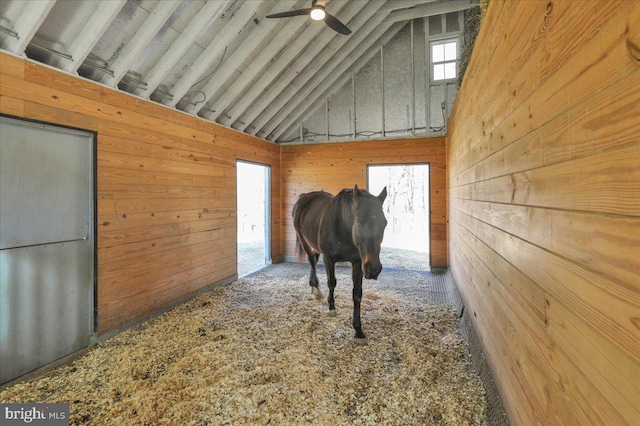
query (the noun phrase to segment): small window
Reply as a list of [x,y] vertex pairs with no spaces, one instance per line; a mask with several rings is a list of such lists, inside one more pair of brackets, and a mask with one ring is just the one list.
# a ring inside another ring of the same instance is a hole
[[431,44],[432,81],[451,80],[457,77],[458,44],[456,40],[446,40],[448,41],[435,42]]

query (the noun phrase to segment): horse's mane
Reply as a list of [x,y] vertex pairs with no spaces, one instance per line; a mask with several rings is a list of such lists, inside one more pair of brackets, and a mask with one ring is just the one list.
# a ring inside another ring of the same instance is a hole
[[[352,211],[353,199],[353,189],[349,188],[345,188],[336,195],[335,200],[336,210],[341,212],[341,216],[349,225],[349,222],[353,223],[353,215]],[[369,194],[365,190],[359,190],[363,192]]]
[[[337,196],[335,197],[340,199],[340,202],[345,202],[349,204],[350,206],[353,201],[353,189],[351,188],[345,188],[340,191]],[[371,195],[366,189],[359,189],[359,190],[362,194]]]
[[349,188],[344,188],[346,189],[342,189],[336,196],[337,197],[343,198],[347,198],[349,202],[352,200],[353,194],[353,189]]
[[345,188],[338,193],[335,198],[335,201],[341,209],[348,209],[349,216],[351,211],[351,206],[353,202],[353,189]]

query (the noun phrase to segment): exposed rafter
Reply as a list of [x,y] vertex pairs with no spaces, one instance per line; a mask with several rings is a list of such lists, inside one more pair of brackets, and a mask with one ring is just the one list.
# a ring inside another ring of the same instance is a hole
[[399,22],[436,15],[469,9],[478,5],[478,0],[448,0],[429,3],[413,7],[413,8],[392,11],[384,21],[385,22]]
[[[263,40],[275,37],[280,40],[280,44],[299,28],[295,25],[291,25],[276,34],[270,35],[269,33],[275,29],[283,26],[286,23],[276,20],[266,19],[262,21],[257,29],[253,31],[219,68],[215,72],[204,86],[198,91],[208,100],[216,93],[233,74],[238,66],[246,60],[248,55],[253,58],[252,63],[257,67],[264,66],[266,62],[260,62],[260,59],[264,59],[265,55],[261,55],[257,50]],[[292,7],[299,9],[307,0],[282,0],[277,2],[278,10],[287,10]],[[189,105],[185,111],[192,113],[197,113],[206,105],[206,101],[195,105]],[[278,52],[272,51],[271,54]]]
[[119,0],[115,1],[108,1],[100,2],[92,15],[80,32],[81,36],[76,38],[66,51],[72,59],[66,62],[63,66],[66,71],[73,73],[77,71],[93,48],[99,41],[125,4],[127,0]]
[[178,37],[166,51],[145,78],[146,88],[142,91],[141,95],[148,98],[160,84],[167,75],[185,53],[192,45],[200,33],[213,21],[219,18],[221,13],[228,7],[232,0],[221,3],[211,1],[203,5],[184,32]]
[[397,10],[407,9],[430,3],[442,1],[449,1],[447,0],[395,0],[391,1],[387,1],[386,4],[381,7],[380,12],[388,13]]
[[151,41],[180,4],[180,0],[166,0],[158,3],[143,24],[138,30],[133,37],[124,47],[117,58],[112,64],[110,68],[114,74],[104,74],[104,82],[112,86],[116,86],[132,65],[136,60],[138,56]]
[[[261,78],[259,86],[255,87],[245,98],[240,100],[239,105],[245,105],[238,119],[241,122],[237,128],[255,134],[260,129],[256,126],[250,126],[260,113],[270,108],[277,96],[289,87],[295,78],[299,76],[306,67],[324,51],[335,51],[334,46],[330,44],[337,36],[333,32],[324,30],[316,37],[311,37],[304,53],[295,56],[292,61],[283,66],[278,66],[271,75],[268,70],[266,75]],[[356,1],[350,3],[341,15],[349,24],[351,29],[370,18],[377,9],[374,5],[369,5],[364,8],[360,8]],[[361,16],[360,20],[351,21],[347,18]],[[337,43],[345,42],[347,41],[338,39]],[[273,79],[268,78],[273,75]]]
[[25,51],[27,47],[32,40],[40,26],[46,18],[56,3],[56,0],[48,0],[44,1],[33,2],[26,7],[18,18],[13,26],[12,31],[17,35],[14,37],[8,36],[4,37],[4,41],[2,44],[2,48],[15,54],[22,55]]
[[[310,43],[317,43],[321,46],[325,44],[320,39],[325,33],[327,40],[334,35],[326,31],[322,25],[308,25],[306,29],[294,40],[288,45],[283,53],[274,63],[262,70],[255,68],[254,72],[246,72],[219,98],[215,100],[215,104],[210,107],[217,112],[210,115],[210,118],[225,125],[232,126],[263,91],[279,76],[284,72]],[[331,12],[335,14],[340,13],[341,18],[349,22],[361,8],[351,2],[335,2]],[[222,115],[223,111],[230,107],[229,117]],[[260,76],[257,81],[252,81],[255,74]],[[243,93],[240,98],[237,97]]]
[[[264,123],[259,126],[263,131],[265,136],[270,135],[274,130],[297,106],[306,97],[326,78],[330,76],[341,61],[348,60],[350,56],[362,43],[362,47],[367,48],[372,45],[377,41],[376,37],[371,35],[379,26],[385,15],[374,13],[374,16],[369,20],[351,37],[344,43],[342,43],[322,65],[322,71],[316,72],[312,72],[309,79],[305,81],[301,87],[296,84],[292,85],[285,91],[286,95],[278,105],[278,111],[274,114],[268,113],[269,117]],[[262,114],[263,120],[268,114]],[[385,32],[381,31],[378,36]],[[314,71],[314,66],[310,70]]]
[[351,35],[339,34],[330,26],[312,21],[306,13],[280,19],[266,19],[266,15],[311,7],[312,0],[116,0],[84,2],[65,0],[1,0],[0,5],[0,48],[13,54],[21,55],[76,76],[87,78],[139,97],[190,113],[240,131],[277,142],[290,133],[348,78],[352,78],[365,59],[387,42],[399,25],[435,14],[445,14],[474,6],[479,0],[317,0],[318,4],[350,28]]
[[211,65],[211,64],[220,59],[225,48],[253,16],[261,5],[259,1],[248,2],[243,3],[241,7],[218,35],[207,47],[202,54],[187,70],[179,81],[174,87],[172,91],[172,97],[168,104],[170,106],[175,107],[178,103],[197,82]]
[[[262,110],[257,111],[257,117],[252,123],[255,129],[249,133],[256,134],[261,131],[268,135],[276,126],[264,130],[265,125],[274,123],[273,117],[280,113],[281,109],[286,109],[287,102],[306,86],[310,86],[309,81],[321,79],[329,73],[330,69],[324,66],[333,59],[340,52],[342,47],[346,44],[353,47],[365,39],[378,23],[383,19],[385,15],[375,15],[382,3],[374,2],[369,4],[359,12],[357,16],[347,25],[355,31],[350,37],[333,37],[330,43],[316,55],[309,55],[303,58],[305,64],[301,66],[294,66],[294,70],[302,70],[293,80],[284,87],[277,90],[269,96],[268,105],[264,105]],[[343,51],[342,57],[347,56],[348,52]],[[282,115],[286,117],[290,110]],[[244,123],[249,123],[248,118]]]
[[295,107],[292,113],[285,119],[281,121],[271,139],[278,139],[297,121],[308,113],[310,109],[315,109],[316,102],[323,99],[340,88],[346,79],[350,77],[350,70],[357,71],[365,65],[374,55],[378,54],[380,50],[379,46],[387,43],[401,30],[405,23],[386,23],[378,27],[368,36],[376,41],[376,43],[362,43],[350,53],[347,60],[340,61],[332,73],[315,87],[312,93],[303,98],[299,97],[295,99]]

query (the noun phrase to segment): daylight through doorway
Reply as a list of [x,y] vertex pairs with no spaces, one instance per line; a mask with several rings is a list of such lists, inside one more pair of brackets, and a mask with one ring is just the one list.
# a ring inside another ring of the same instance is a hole
[[388,222],[382,245],[381,255],[382,267],[418,270],[429,270],[430,264],[430,237],[429,233],[430,221],[429,192],[429,164],[418,164],[416,165],[374,165],[368,166],[368,188],[372,194],[377,195],[386,185],[388,194],[384,204],[384,212]]
[[269,245],[270,239],[269,219],[270,191],[270,168],[263,165],[238,161],[237,166],[237,271],[239,277],[243,276],[262,268],[271,262]]

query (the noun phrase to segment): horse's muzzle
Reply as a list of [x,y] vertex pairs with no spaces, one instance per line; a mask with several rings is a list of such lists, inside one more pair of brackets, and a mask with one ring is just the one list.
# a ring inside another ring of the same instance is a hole
[[379,263],[366,262],[363,269],[364,275],[366,279],[372,279],[376,280],[378,277],[382,269],[382,265],[378,262]]

